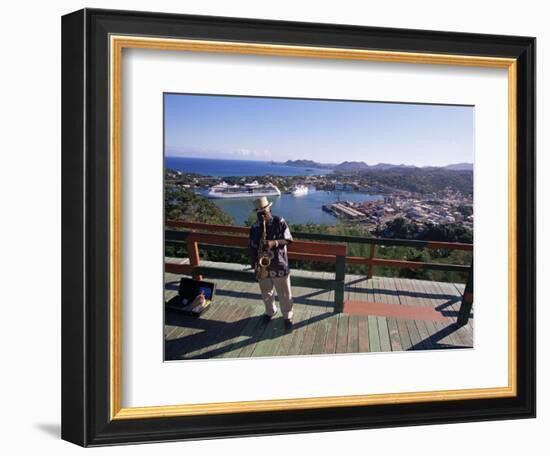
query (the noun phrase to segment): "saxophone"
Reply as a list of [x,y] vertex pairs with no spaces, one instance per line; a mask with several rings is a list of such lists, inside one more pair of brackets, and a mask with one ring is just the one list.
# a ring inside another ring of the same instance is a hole
[[262,235],[258,248],[258,259],[256,267],[256,277],[258,280],[268,278],[268,268],[271,263],[271,259],[268,252],[266,247],[267,243],[266,222],[265,217],[262,216],[262,222],[263,226]]

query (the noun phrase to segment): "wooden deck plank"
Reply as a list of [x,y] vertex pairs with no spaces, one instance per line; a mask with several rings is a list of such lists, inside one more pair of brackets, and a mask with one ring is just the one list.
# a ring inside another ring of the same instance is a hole
[[[462,302],[465,284],[446,283],[438,282],[437,286],[449,294],[454,294],[455,298],[455,302],[451,304],[451,308],[455,314],[455,321],[458,316],[458,314]],[[473,321],[474,311],[472,307],[471,315],[472,315],[469,319],[467,325],[461,328],[468,329],[472,334],[473,332],[474,319]]]
[[[378,330],[378,334],[380,343],[380,351],[390,351],[392,350],[387,319],[386,317],[377,316],[376,318]],[[385,298],[384,288],[384,284],[381,277],[377,277],[373,279],[372,287],[375,301],[384,302]]]
[[[453,335],[454,329],[451,327],[452,323],[444,323],[434,322],[434,325],[438,330],[432,337],[433,348],[443,348],[448,345],[460,345],[460,341]],[[432,307],[437,307],[441,300],[438,301],[430,296],[438,296],[433,288],[424,286],[423,281],[419,280],[411,280],[409,283],[412,288],[419,292],[423,297],[418,300]]]
[[[406,279],[399,279],[395,284],[397,290],[403,290],[400,295],[400,299],[403,299],[408,305],[415,306],[425,307],[433,309],[433,308],[421,295],[422,293],[410,286],[410,280]],[[431,336],[439,330],[441,323],[428,320],[417,320],[412,323],[412,327],[416,326],[421,339],[420,346],[415,348],[421,350],[427,350],[432,348],[432,340]],[[417,297],[413,295],[417,293]]]
[[[407,320],[403,319],[396,319],[396,324],[402,350],[409,350],[412,346],[411,337],[409,331]],[[399,305],[406,305],[401,300],[399,296],[397,298],[397,302],[399,302]]]
[[[399,330],[399,326],[396,318],[387,318],[388,331],[390,340],[391,347],[392,351],[403,351],[403,344]],[[395,305],[401,305],[398,297],[392,294],[396,292],[394,286],[393,288],[391,279],[384,277],[379,281],[383,284],[384,290],[388,290],[388,293],[383,293],[381,298],[381,302],[388,304]]]
[[[328,290],[327,293],[327,300],[326,302],[328,311],[334,312],[335,303],[334,302],[334,295],[335,291],[333,290]],[[331,276],[332,275],[327,273],[326,277],[328,280]]]
[[[260,340],[267,326],[262,317],[265,311],[264,305],[260,298],[256,299],[251,298],[247,300],[253,307],[253,313],[254,317],[249,319],[243,331],[243,337],[239,337],[231,350],[228,350],[223,357],[250,357],[255,348],[255,344]],[[249,297],[251,291],[256,289],[259,297],[260,292],[257,283],[251,283],[247,284],[240,281],[238,288],[242,291],[247,291]]]
[[189,358],[190,354],[201,347],[209,330],[211,330],[216,323],[211,322],[223,321],[227,312],[227,307],[221,307],[214,309],[209,309],[210,317],[215,315],[220,319],[214,320],[209,320],[205,318],[181,315],[183,326],[173,339],[166,345],[165,356],[166,360]]
[[[455,288],[458,292],[459,299],[454,306],[456,311],[459,312],[465,290],[467,284],[452,283],[454,284],[446,284]],[[473,346],[474,328],[474,318],[473,320],[475,310],[473,306],[470,313],[472,315],[469,319],[467,324],[461,328],[469,329],[471,334],[472,344]]]
[[358,322],[358,351],[362,353],[369,352],[370,350],[369,339],[369,335],[368,318],[361,317]]
[[[369,340],[369,350],[372,352],[380,352],[381,350],[380,338],[378,326],[378,321],[376,316],[368,316],[367,321]],[[377,277],[372,278],[367,280],[365,284],[365,294],[366,300],[375,301],[376,297],[374,291],[377,281]]]
[[231,354],[233,352],[246,340],[246,336],[243,336],[248,325],[256,318],[258,318],[258,312],[251,306],[243,306],[241,311],[240,318],[234,325],[232,329],[227,336],[227,341],[220,343],[216,348],[215,346],[212,354],[219,358],[228,357],[232,357]]
[[[434,284],[442,293],[446,293],[450,295],[456,290],[454,301],[446,308],[453,312],[452,320],[456,322],[462,300],[462,298],[454,284],[447,284],[438,282]],[[469,319],[468,324],[467,324],[458,328],[455,333],[465,347],[473,347],[473,317]]]
[[168,361],[173,360],[181,359],[182,354],[184,355],[186,351],[186,345],[187,339],[185,338],[190,338],[196,336],[202,332],[203,332],[203,329],[195,327],[184,327],[178,329],[181,331],[177,331],[173,338],[165,342],[164,359]]
[[359,352],[358,331],[358,325],[359,317],[356,315],[349,315],[348,332],[348,338],[347,353],[355,353]]
[[[448,323],[443,323],[443,331],[449,333],[439,340],[440,345],[462,347],[464,346],[461,336],[457,333],[458,327],[455,326],[456,318],[449,318]],[[427,293],[432,295],[431,301],[431,305],[437,308],[448,304],[449,298],[445,297],[448,293],[443,293],[437,286],[437,282],[425,281],[418,281],[418,286],[423,288]],[[450,310],[452,313],[452,308]]]
[[377,317],[378,326],[380,339],[380,351],[391,351],[391,345],[388,326],[387,319],[384,317]]
[[[409,333],[410,346],[406,349],[430,349],[430,337],[433,332],[435,332],[435,328],[432,322],[420,320],[406,320],[405,324]],[[414,291],[407,284],[407,280],[398,278],[396,278],[392,284],[393,288],[397,294],[399,300],[402,305],[417,306],[425,306],[425,303],[418,300],[413,294]]]
[[[396,281],[395,285],[400,297],[400,300],[408,305],[430,308],[434,309],[427,300],[422,296],[425,292],[411,285],[411,280],[402,278]],[[420,342],[413,341],[413,349],[418,350],[434,349],[438,347],[434,340],[433,336],[439,332],[441,324],[439,322],[426,320],[424,321],[417,321],[413,322],[417,329],[420,336]]]
[[200,337],[196,337],[192,342],[192,348],[188,348],[186,351],[186,357],[193,358],[202,358],[203,353],[207,352],[212,347],[222,341],[225,336],[226,329],[232,322],[235,314],[239,313],[240,309],[237,304],[226,304],[218,322],[208,327],[205,331],[201,333]]
[[[326,331],[320,315],[327,312],[328,291],[302,287],[298,289],[299,296],[303,297],[295,304],[295,308],[305,307],[309,310],[303,317],[301,321],[297,321],[295,316],[292,333],[302,333],[294,337],[293,342],[299,344],[299,347],[290,349],[289,353],[295,355],[303,355],[312,354],[315,346],[315,351],[319,350],[320,339],[324,337],[323,331]],[[306,273],[310,277],[314,277],[327,278],[328,273],[323,273],[315,275],[312,271],[300,271]],[[314,345],[317,339],[317,346]]]
[[[314,297],[308,298],[307,297],[318,290],[302,287],[293,287],[292,291],[294,304],[293,309],[294,316],[293,317],[294,327],[292,331],[286,330],[284,326],[284,322],[282,318],[278,318],[274,323],[272,327],[267,330],[263,337],[274,339],[269,343],[259,342],[252,356],[274,356],[281,353],[288,354],[295,354],[292,346],[296,331],[308,332],[308,325],[307,321],[311,316],[311,314],[317,312],[317,308],[323,308],[327,305],[323,300],[322,296],[318,295]],[[300,271],[300,276],[313,277],[312,271]],[[297,340],[296,342],[301,348],[303,345],[303,340]],[[277,304],[280,313],[280,304],[277,298]],[[315,304],[310,304],[311,300]],[[312,308],[308,311],[307,312],[307,308]]]
[[348,336],[349,320],[349,316],[342,314],[339,314],[336,341],[336,346],[335,353],[345,353],[347,349]]
[[[417,284],[415,284],[416,280],[408,280],[404,279],[397,284],[407,292],[416,294],[417,296],[413,297],[413,302],[417,305],[434,308],[435,307],[428,298],[425,297],[426,293],[425,289]],[[424,342],[425,347],[417,347],[417,349],[435,349],[440,348],[439,337],[442,331],[445,331],[445,324],[440,322],[433,321],[427,323],[426,326],[429,336]]]
[[173,333],[174,333],[180,328],[177,326],[165,325],[165,329],[164,333],[165,333],[164,339],[167,340],[171,340],[172,337],[171,337]]
[[[431,301],[431,305],[438,309],[442,309],[445,305],[446,309],[440,310],[443,315],[448,314],[453,312],[453,308],[449,303],[449,298],[445,297],[447,295],[451,296],[451,300],[456,298],[456,288],[453,287],[449,290],[443,290],[437,286],[438,282],[432,282],[420,281],[418,285],[419,286],[433,293],[434,297]],[[442,332],[449,332],[448,336],[440,339],[439,343],[456,346],[464,346],[464,342],[462,340],[461,335],[457,333],[457,328],[453,326],[456,320],[451,314],[448,323],[439,323]],[[450,290],[452,294],[448,294]]]
[[[414,320],[412,321],[407,321],[407,327],[409,330],[409,335],[411,335],[411,342],[413,350],[427,350],[434,347],[431,346],[431,337],[437,330],[437,323],[427,320]],[[398,298],[406,305],[424,307],[430,307],[428,303],[421,298],[418,291],[409,286],[409,280],[405,279],[399,279],[396,283],[396,289],[402,290]],[[418,334],[419,340],[412,336],[411,333]]]
[[302,343],[306,332],[308,321],[310,318],[312,313],[312,309],[308,306],[304,306],[304,310],[301,316],[302,320],[294,321],[293,337],[291,346],[288,352],[289,355],[299,355],[301,352]]
[[325,352],[327,333],[329,325],[329,320],[334,318],[334,314],[325,310],[324,314],[326,315],[324,319],[319,320],[316,326],[316,330],[315,337],[312,348],[311,354],[324,354]]
[[[325,311],[331,315],[325,319],[325,344],[322,353],[331,354],[335,353],[336,349],[336,345],[339,313],[334,313],[334,290],[328,290]],[[329,279],[333,278],[333,274],[327,272],[324,276],[325,279]]]
[[[285,356],[289,354],[290,349],[291,349],[295,331],[288,331],[281,336],[281,340],[277,348],[275,355],[278,356]],[[300,322],[304,320],[304,316],[306,312],[305,306],[295,306],[293,320],[295,325]]]
[[282,318],[274,318],[268,325],[263,334],[262,339],[257,342],[251,356],[259,357],[274,356],[281,341],[281,337],[285,332],[284,323]]
[[203,352],[201,357],[206,358],[217,357],[229,350],[233,344],[235,339],[240,336],[242,330],[252,314],[253,310],[252,306],[237,306],[237,310],[231,317],[228,327],[224,329],[223,337],[219,338],[218,342],[213,345]]
[[327,332],[325,340],[325,349],[324,353],[334,354],[336,351],[337,340],[338,322],[340,314],[334,314],[328,319],[327,328]]
[[320,329],[320,325],[321,321],[326,319],[327,314],[325,310],[318,308],[314,308],[307,326],[307,331],[304,337],[300,354],[312,354],[313,349],[317,333]]
[[382,351],[381,348],[377,317],[373,316],[368,316],[369,346],[371,352],[378,352]]
[[400,337],[399,330],[397,322],[397,319],[392,318],[388,318],[387,321],[390,340],[391,347],[392,351],[403,351],[403,345]]
[[[326,290],[325,295],[324,293],[325,301],[325,311],[329,312],[333,312],[334,310],[334,290]],[[334,275],[334,274],[328,272],[324,272],[323,277],[324,279],[329,280],[333,279]]]
[[256,332],[257,326],[262,324],[261,317],[264,311],[252,308],[250,316],[246,320],[243,327],[241,327],[240,335],[234,338],[232,342],[219,357],[222,358],[238,358],[243,348],[253,343],[252,337]]
[[246,342],[236,355],[236,357],[242,358],[251,357],[255,349],[258,342],[262,340],[263,335],[269,324],[263,321],[261,315],[256,318],[255,325],[253,325],[251,329],[250,334]]
[[454,286],[458,292],[458,295],[462,297],[464,293],[466,285],[461,283],[452,283],[452,286]]
[[[355,353],[359,352],[359,320],[366,317],[363,316],[351,315],[349,316],[348,331],[348,347],[347,349],[348,353]],[[349,287],[348,300],[358,300],[361,294],[360,289],[357,285],[362,282],[360,277],[356,276],[350,276],[349,282],[351,283]]]
[[210,352],[221,343],[227,339],[230,329],[237,320],[238,317],[242,310],[242,308],[236,304],[226,304],[224,307],[223,317],[218,321],[202,333],[199,343],[193,343],[192,347],[188,348],[185,358],[194,358],[199,359],[211,357]]
[[[357,352],[369,352],[369,346],[368,316],[356,316],[357,324]],[[368,288],[368,279],[365,277],[361,277],[355,276],[353,279],[353,291],[350,295],[349,299],[359,301],[368,299],[368,292],[362,291]]]

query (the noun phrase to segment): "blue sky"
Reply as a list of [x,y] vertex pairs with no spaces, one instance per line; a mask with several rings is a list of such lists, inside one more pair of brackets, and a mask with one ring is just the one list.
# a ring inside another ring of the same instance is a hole
[[369,164],[384,163],[440,166],[460,162],[473,162],[474,140],[474,107],[385,103],[243,97],[165,94],[165,154],[169,156],[285,161],[289,159],[309,159],[324,163],[339,163],[343,161],[363,161]]

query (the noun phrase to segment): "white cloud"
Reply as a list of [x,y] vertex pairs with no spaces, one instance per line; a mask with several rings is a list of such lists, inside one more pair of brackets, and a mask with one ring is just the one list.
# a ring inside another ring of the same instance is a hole
[[229,159],[237,159],[258,160],[265,161],[273,159],[273,155],[271,151],[267,149],[252,149],[246,148],[222,151],[213,149],[189,148],[176,148],[168,146],[166,148],[166,155],[169,156],[195,157]]

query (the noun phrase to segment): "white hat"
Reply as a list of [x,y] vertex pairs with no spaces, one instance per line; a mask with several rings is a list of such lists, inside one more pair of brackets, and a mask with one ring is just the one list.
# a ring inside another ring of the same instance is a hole
[[254,210],[257,212],[261,212],[270,207],[271,207],[272,203],[268,201],[268,199],[264,196],[254,200]]

